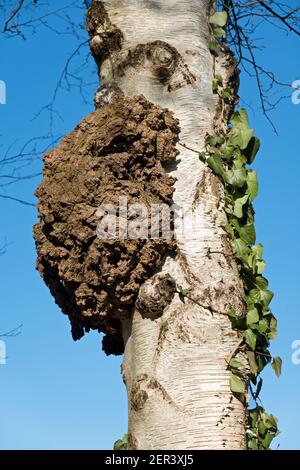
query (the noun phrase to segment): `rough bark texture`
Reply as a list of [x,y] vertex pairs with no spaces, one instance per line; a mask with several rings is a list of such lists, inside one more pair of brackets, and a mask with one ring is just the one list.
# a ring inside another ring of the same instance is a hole
[[[123,354],[124,348],[119,320],[129,318],[141,284],[159,268],[166,256],[174,251],[173,239],[150,239],[150,229],[146,239],[101,239],[97,237],[96,226],[105,214],[99,213],[99,205],[110,203],[118,207],[119,197],[126,197],[128,205],[142,202],[149,210],[151,204],[171,204],[175,178],[166,175],[163,165],[174,160],[176,155],[175,144],[178,132],[177,122],[168,111],[151,104],[143,97],[129,98],[118,96],[108,105],[102,107],[82,121],[72,133],[65,137],[59,146],[44,157],[43,181],[36,191],[40,220],[35,229],[38,257],[37,266],[58,304],[65,314],[69,315],[74,339],[78,339],[90,328],[105,332],[108,336],[104,340],[103,345],[106,353]],[[117,214],[115,222],[120,220],[121,214]]]
[[[210,87],[215,73],[221,73],[227,86],[234,86],[236,74],[235,65],[230,54],[224,52],[215,60],[207,47],[210,37],[208,18],[211,2],[207,0],[142,0],[94,0],[87,15],[87,27],[91,37],[91,50],[99,68],[101,87],[95,98],[96,106],[107,111],[107,121],[117,96],[124,95],[131,98],[141,95],[156,106],[170,110],[179,121],[180,140],[176,147],[180,153],[175,164],[169,161],[165,168],[174,183],[173,201],[182,212],[189,211],[192,219],[198,217],[198,225],[186,233],[176,232],[177,253],[170,257],[162,244],[159,259],[155,257],[155,273],[140,278],[138,297],[131,316],[120,316],[125,350],[122,371],[128,394],[129,412],[129,449],[245,449],[245,408],[230,392],[227,360],[240,341],[226,314],[230,308],[243,312],[245,308],[243,287],[230,245],[222,226],[225,220],[223,187],[218,178],[199,160],[196,151],[204,150],[206,134],[224,130],[230,108],[222,106]],[[93,283],[92,307],[80,313],[81,321],[86,311],[95,319],[95,294],[99,286]],[[40,224],[37,236],[41,251],[45,245],[45,232]],[[188,297],[183,301],[175,290],[175,283],[188,290]],[[88,255],[82,251],[82,258],[81,275]],[[67,290],[67,299],[74,298],[75,289]],[[46,204],[45,199],[40,208],[42,219]],[[114,306],[123,309],[122,297]],[[117,280],[114,284],[116,293],[121,283]],[[96,265],[101,252],[96,250]],[[127,141],[120,152],[126,152]],[[65,154],[59,149],[59,160]],[[83,164],[77,172],[85,171]],[[62,276],[56,269],[54,276]],[[114,305],[109,309],[113,316]],[[106,269],[116,269],[108,264]],[[75,217],[71,225],[78,223]],[[131,299],[135,301],[137,290]],[[73,251],[71,246],[66,257]],[[97,316],[97,322],[101,315],[99,310]],[[42,272],[45,266],[40,262]]]

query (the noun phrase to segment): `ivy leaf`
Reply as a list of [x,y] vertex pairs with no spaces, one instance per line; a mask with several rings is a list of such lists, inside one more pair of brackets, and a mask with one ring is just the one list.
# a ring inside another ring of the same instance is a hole
[[257,309],[255,308],[253,309],[248,311],[247,313],[246,322],[247,320],[247,325],[250,325],[258,322],[259,320],[259,314]]
[[255,243],[256,239],[256,235],[255,228],[253,224],[248,224],[240,228],[240,236],[243,241],[248,244],[252,244]]
[[265,413],[265,417],[264,420],[266,427],[270,430],[272,429],[277,432],[277,428],[278,420],[274,415]]
[[261,300],[266,308],[267,307],[268,307],[274,296],[273,292],[272,292],[269,290],[263,290],[265,291],[261,291]]
[[258,244],[254,246],[253,245],[252,250],[255,254],[257,258],[258,259],[262,259],[263,253],[263,248],[262,244]]
[[232,92],[230,88],[226,88],[219,91],[219,96],[225,100],[229,100],[232,96]]
[[256,263],[256,270],[257,274],[262,274],[266,268],[266,262],[262,260],[258,260]]
[[256,286],[257,286],[262,290],[263,290],[267,289],[268,285],[268,283],[267,279],[262,276],[256,276],[255,278],[255,282]]
[[243,129],[245,130],[240,130],[240,135],[241,143],[239,147],[243,150],[244,149],[247,147],[254,133],[254,129]]
[[248,127],[248,115],[247,111],[243,108],[240,109],[231,115],[230,122],[231,123],[233,127],[235,127],[247,129]]
[[117,440],[114,444],[113,450],[127,450],[128,442],[128,434],[124,435],[122,439]]
[[235,169],[227,171],[226,174],[226,179],[227,183],[235,187],[239,188],[243,187],[247,179],[247,172],[245,168],[238,168],[240,169]]
[[254,131],[253,129],[243,128],[238,127],[231,129],[228,134],[228,141],[233,145],[237,145],[240,149],[244,150],[248,145],[253,135]]
[[252,300],[254,304],[262,302],[261,301],[261,291],[258,289],[251,289],[249,293],[249,297],[251,301]]
[[227,315],[232,318],[236,318],[238,317],[237,312],[233,309],[229,310],[229,312],[228,310]]
[[247,351],[247,355],[249,364],[251,371],[254,375],[257,375],[258,372],[258,368],[255,357],[255,353],[252,351]]
[[[223,79],[222,75],[218,74],[217,75],[216,73],[215,78],[219,83],[221,86],[223,83]],[[220,143],[224,143],[225,139],[222,137],[216,137],[217,139],[221,139],[223,141]]]
[[227,145],[222,148],[223,156],[224,158],[228,160],[232,160],[235,148],[235,146],[226,144]]
[[265,436],[262,440],[261,442],[263,446],[264,449],[269,449],[271,443],[275,436],[273,433],[267,432]]
[[250,164],[253,162],[256,156],[256,155],[260,148],[260,141],[258,138],[254,137],[253,136],[250,140],[248,145],[244,152],[247,158],[247,163]]
[[272,314],[269,321],[269,329],[268,338],[272,340],[277,338],[277,321],[276,319]]
[[257,175],[256,171],[250,171],[249,169],[247,176],[247,185],[249,194],[252,200],[253,200],[257,197],[258,191],[258,186]]
[[242,369],[244,366],[242,362],[241,364],[241,362],[234,358],[232,358],[229,364],[233,369]]
[[282,369],[282,360],[281,358],[277,356],[278,357],[274,357],[272,362],[271,366],[274,370],[277,377],[280,377]]
[[226,232],[230,235],[233,240],[234,237],[234,227],[233,229],[232,225],[228,224],[226,224],[224,228]]
[[216,51],[216,50],[218,46],[218,41],[215,39],[211,39],[209,42],[208,46],[210,51],[212,52]]
[[219,156],[215,155],[210,157],[207,159],[207,162],[209,166],[217,175],[222,177],[223,178],[225,173],[224,172],[224,168],[222,160]]
[[246,195],[242,197],[237,199],[236,200],[234,206],[234,215],[239,218],[242,218],[243,216],[243,206],[247,203],[249,196],[250,195]]
[[226,38],[226,32],[223,28],[219,27],[218,27],[214,29],[213,33],[215,37],[221,37]]
[[218,90],[219,84],[217,80],[215,79],[213,79],[212,82],[212,91],[215,92]]
[[228,17],[228,15],[226,11],[221,11],[223,12],[215,12],[209,19],[209,23],[220,27],[224,27],[226,25]]
[[252,439],[247,442],[247,446],[249,450],[258,450],[258,444],[256,439]]
[[263,320],[260,320],[257,326],[257,330],[261,333],[263,334],[268,330],[269,326],[269,325],[266,319],[261,319]]
[[233,393],[243,393],[245,390],[245,383],[238,377],[234,375],[231,375],[230,380],[230,388]]
[[[218,146],[223,144],[225,140],[223,137],[215,136],[209,136],[206,141],[209,146],[214,147]],[[222,81],[222,77],[220,75],[216,75],[215,81],[219,84],[220,84],[219,78],[216,78],[219,77]]]
[[242,239],[238,238],[232,241],[233,246],[237,257],[240,258],[241,258],[247,254],[249,249],[247,245]]
[[248,345],[253,351],[255,350],[257,338],[255,334],[251,329],[247,329],[244,333],[245,340]]

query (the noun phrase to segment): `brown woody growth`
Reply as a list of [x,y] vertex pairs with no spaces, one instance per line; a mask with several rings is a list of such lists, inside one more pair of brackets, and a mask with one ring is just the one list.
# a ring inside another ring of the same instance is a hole
[[163,166],[175,160],[176,154],[175,145],[179,131],[178,124],[170,112],[150,103],[143,97],[132,98],[116,96],[111,103],[103,106],[81,121],[74,131],[64,138],[59,146],[44,156],[43,180],[36,192],[40,220],[34,231],[38,254],[37,267],[62,311],[70,317],[73,339],[80,339],[88,329],[95,329],[106,333],[103,343],[103,348],[107,354],[120,354],[124,351],[120,328],[120,320],[130,316],[141,284],[155,273],[162,263],[166,255],[174,250],[174,244],[171,239],[101,239],[97,237],[96,230],[98,221],[97,210],[100,205],[107,203],[118,205],[119,197],[126,196],[128,204],[143,203],[149,208],[151,204],[172,204],[174,178],[167,175]]

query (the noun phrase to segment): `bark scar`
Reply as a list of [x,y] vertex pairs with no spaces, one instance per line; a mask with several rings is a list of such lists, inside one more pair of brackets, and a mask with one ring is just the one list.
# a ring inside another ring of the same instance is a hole
[[134,383],[131,389],[130,396],[130,403],[132,408],[136,411],[140,411],[144,406],[148,398],[151,391],[156,391],[161,397],[165,401],[179,412],[189,416],[195,416],[183,407],[177,404],[162,385],[157,379],[145,373],[136,376]]

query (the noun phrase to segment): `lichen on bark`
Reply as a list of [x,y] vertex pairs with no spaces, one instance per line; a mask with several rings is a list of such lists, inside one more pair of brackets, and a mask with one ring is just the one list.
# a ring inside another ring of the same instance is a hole
[[[78,339],[91,328],[107,333],[102,345],[107,354],[123,354],[123,341],[120,329],[120,320],[130,317],[141,285],[157,271],[168,254],[175,253],[172,224],[169,238],[125,239],[100,239],[96,233],[99,216],[99,206],[112,203],[117,209],[120,197],[126,197],[128,206],[135,203],[144,204],[149,211],[152,204],[172,205],[174,178],[166,174],[163,166],[175,160],[176,154],[175,146],[179,130],[177,121],[168,110],[152,104],[143,97],[116,96],[110,103],[103,106],[81,121],[74,131],[64,138],[59,146],[44,156],[43,180],[37,190],[39,219],[34,231],[38,254],[37,267],[62,311],[70,317],[73,339]],[[116,211],[116,224],[121,215]]]

